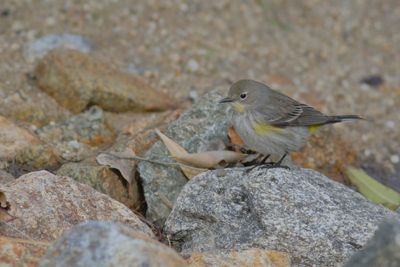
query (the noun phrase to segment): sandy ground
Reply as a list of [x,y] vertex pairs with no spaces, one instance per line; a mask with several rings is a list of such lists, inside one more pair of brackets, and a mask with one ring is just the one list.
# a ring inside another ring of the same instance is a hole
[[[368,121],[334,126],[336,130],[342,132],[354,146],[366,168],[373,174],[388,178],[398,177],[400,172],[400,44],[400,32],[396,26],[400,24],[400,6],[398,0],[376,1],[331,1],[313,0],[305,1],[273,0],[243,1],[180,1],[176,0],[148,1],[72,1],[2,0],[0,6],[0,80],[5,86],[0,91],[0,97],[4,99],[17,94],[22,97],[38,93],[38,89],[26,83],[26,74],[32,71],[34,63],[24,58],[23,51],[25,44],[48,34],[67,32],[85,37],[94,45],[93,54],[117,68],[138,74],[156,88],[167,92],[186,103],[190,96],[200,95],[218,85],[224,85],[228,88],[230,83],[241,78],[252,78],[266,83],[277,89],[328,113],[348,114],[355,113],[366,117]],[[378,75],[384,79],[383,85],[375,87],[362,84],[360,80],[371,75]]]

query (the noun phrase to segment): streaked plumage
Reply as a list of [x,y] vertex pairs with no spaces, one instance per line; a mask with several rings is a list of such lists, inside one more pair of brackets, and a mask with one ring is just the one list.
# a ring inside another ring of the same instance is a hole
[[311,132],[321,125],[339,122],[345,120],[360,119],[360,117],[355,115],[332,116],[326,115],[307,105],[299,102],[279,92],[272,89],[266,85],[252,80],[240,80],[232,85],[226,98],[220,102],[232,102],[234,107],[231,116],[231,120],[235,129],[248,148],[266,155],[271,154],[281,156],[289,152],[298,150],[303,146]]

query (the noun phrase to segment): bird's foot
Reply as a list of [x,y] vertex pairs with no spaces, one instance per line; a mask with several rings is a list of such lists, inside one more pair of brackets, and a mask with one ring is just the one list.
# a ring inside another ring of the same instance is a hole
[[290,169],[288,166],[284,165],[282,165],[282,163],[287,154],[286,154],[282,156],[279,161],[275,162],[265,162],[269,157],[269,155],[264,158],[259,164],[252,166],[248,169],[246,171],[247,173],[253,170],[254,168],[259,167],[262,169],[268,169],[277,168]]
[[291,169],[289,167],[278,162],[269,162],[259,166],[262,169],[267,169],[278,168],[289,169],[287,170]]

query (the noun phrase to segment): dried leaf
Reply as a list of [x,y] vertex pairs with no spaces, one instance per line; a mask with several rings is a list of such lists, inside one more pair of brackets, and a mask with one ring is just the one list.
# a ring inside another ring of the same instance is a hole
[[230,139],[231,143],[235,145],[240,146],[244,145],[244,143],[243,141],[237,133],[235,129],[233,127],[229,127],[228,130],[228,136]]
[[157,134],[163,142],[165,146],[166,146],[172,157],[181,157],[188,154],[188,153],[185,149],[168,137],[162,133],[157,129],[156,128],[156,132]]
[[124,150],[126,151],[118,152],[113,152],[109,154],[103,153],[99,154],[96,158],[97,162],[101,165],[108,166],[111,168],[117,169],[121,174],[124,179],[130,184],[133,182],[134,178],[134,171],[135,165],[134,161],[133,161],[129,159],[125,159],[136,155],[129,149]]
[[3,193],[5,192],[0,192],[0,208],[4,208],[4,209],[8,207],[9,203],[8,202],[5,194]]
[[169,151],[172,157],[179,162],[193,166],[199,168],[209,169],[218,166],[221,162],[225,162],[230,163],[237,162],[245,157],[247,155],[240,153],[226,150],[218,151],[209,151],[197,153],[189,154],[185,149],[168,137],[160,132],[158,129],[156,132],[164,143]]
[[355,185],[360,193],[373,202],[380,204],[390,209],[395,210],[400,206],[400,194],[394,190],[380,183],[371,177],[362,170],[351,167],[346,167],[346,173],[349,178],[351,183]]
[[186,164],[200,168],[204,168],[208,169],[210,168],[214,168],[223,162],[230,163],[234,163],[239,161],[247,155],[240,153],[232,151],[224,150],[222,151],[209,151],[191,154],[183,155],[179,157],[174,157],[177,161]]
[[182,171],[186,178],[190,179],[189,180],[194,177],[203,172],[208,171],[208,169],[198,168],[192,167],[190,166],[180,165],[180,167]]
[[7,222],[15,218],[9,214],[8,211],[10,207],[10,203],[7,200],[6,196],[4,192],[0,192],[0,222]]

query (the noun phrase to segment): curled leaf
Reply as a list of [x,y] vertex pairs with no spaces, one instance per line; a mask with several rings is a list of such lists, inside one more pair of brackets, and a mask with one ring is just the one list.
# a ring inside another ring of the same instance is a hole
[[156,130],[156,132],[165,145],[169,151],[172,157],[179,162],[190,165],[194,167],[208,169],[217,167],[220,164],[224,162],[228,163],[232,163],[237,162],[245,157],[247,155],[240,153],[226,150],[216,151],[209,151],[197,153],[189,154],[185,149],[168,137],[160,132],[161,131]]
[[234,163],[239,161],[247,155],[241,153],[225,150],[221,151],[209,151],[197,153],[182,155],[178,157],[173,157],[179,162],[183,163],[200,168],[207,168],[207,169],[216,167],[222,163],[226,162],[227,163]]
[[134,173],[135,163],[131,160],[127,158],[131,157],[135,155],[132,150],[128,149],[125,149],[127,150],[121,152],[103,153],[99,154],[96,158],[96,161],[101,165],[108,166],[111,168],[117,169],[121,174],[124,179],[130,184],[133,182],[134,178]]
[[368,199],[376,203],[381,204],[386,207],[393,210],[397,209],[400,205],[400,194],[394,190],[380,183],[373,178],[366,174],[363,170],[352,167],[346,167],[346,173],[349,178],[351,183],[355,185],[360,193]]

